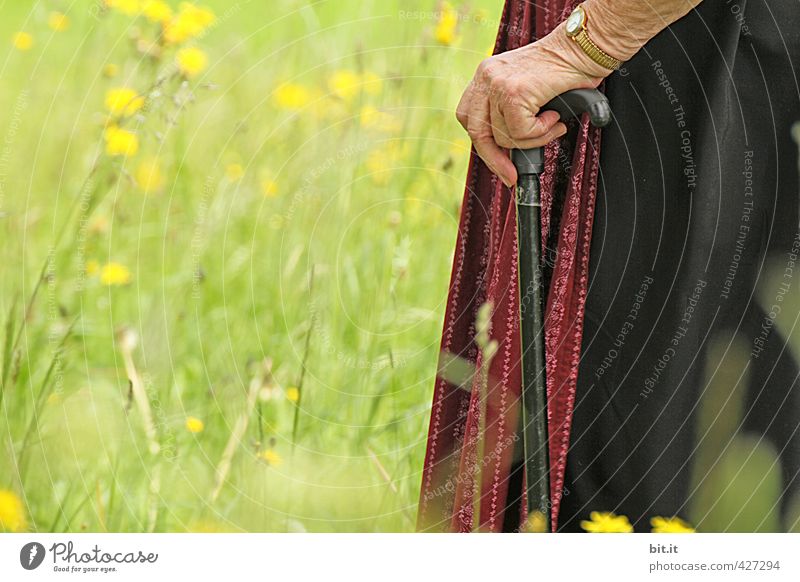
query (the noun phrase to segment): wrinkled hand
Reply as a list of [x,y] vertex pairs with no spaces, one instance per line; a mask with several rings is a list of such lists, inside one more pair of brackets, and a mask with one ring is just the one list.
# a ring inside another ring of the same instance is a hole
[[540,107],[565,91],[581,88],[595,88],[610,71],[596,64],[572,41],[565,37],[562,24],[550,34],[535,43],[491,57],[483,61],[464,93],[457,108],[456,118],[467,131],[478,154],[491,170],[509,187],[516,182],[517,176],[515,168],[504,148],[530,148],[542,146],[566,133],[566,128],[555,111],[540,112]]

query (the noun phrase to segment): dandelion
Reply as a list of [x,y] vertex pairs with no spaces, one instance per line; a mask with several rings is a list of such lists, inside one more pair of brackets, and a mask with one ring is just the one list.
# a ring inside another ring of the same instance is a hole
[[159,23],[163,23],[169,21],[173,14],[171,7],[167,3],[160,0],[146,0],[142,8],[142,12],[146,18],[152,22]]
[[304,86],[293,83],[283,83],[276,88],[273,94],[273,102],[280,108],[288,110],[299,110],[306,106],[310,100],[310,92]]
[[199,7],[187,2],[182,2],[178,13],[172,18],[163,23],[163,33],[165,42],[169,44],[179,44],[198,37],[203,34],[216,18],[214,14],[210,9]]
[[259,453],[259,458],[271,466],[279,466],[283,461],[282,457],[273,449],[267,449]]
[[299,401],[300,393],[299,389],[296,387],[288,387],[285,394],[287,399],[291,402],[295,403]]
[[12,38],[12,43],[15,48],[20,51],[28,51],[33,45],[33,39],[32,35],[26,32],[21,31],[14,34]]
[[106,128],[104,134],[106,144],[105,151],[110,156],[134,156],[138,151],[138,137],[130,131],[124,130],[112,125]]
[[398,118],[390,114],[380,111],[374,107],[367,105],[362,108],[359,115],[359,120],[361,125],[366,128],[387,132],[399,132],[402,126]]
[[110,63],[103,66],[102,72],[103,76],[107,78],[112,78],[116,77],[119,73],[119,68],[115,63]]
[[372,181],[379,185],[384,185],[388,182],[390,175],[390,171],[393,167],[398,165],[405,153],[405,149],[395,142],[393,142],[381,148],[371,151],[367,156],[365,164],[367,169],[371,175]]
[[51,12],[48,18],[48,26],[53,30],[58,32],[61,31],[65,31],[69,27],[70,21],[68,16],[60,12]]
[[654,516],[650,521],[652,528],[651,533],[694,533],[695,529],[690,524],[678,517],[668,517]]
[[140,0],[105,0],[105,5],[109,8],[117,10],[117,11],[129,16],[134,16],[139,13],[141,6]]
[[439,19],[435,27],[434,36],[439,43],[446,46],[452,45],[456,39],[456,32],[458,21],[458,13],[449,2],[443,2]]
[[378,95],[382,92],[383,84],[382,78],[373,72],[367,72],[362,75],[361,79],[364,90],[367,94],[374,95]]
[[88,276],[92,277],[98,274],[100,267],[99,263],[96,259],[92,259],[86,262],[85,271]]
[[278,190],[278,186],[276,182],[268,178],[266,178],[261,181],[261,186],[262,192],[265,197],[270,198],[277,196]]
[[5,532],[21,532],[27,528],[25,513],[23,505],[19,497],[13,492],[6,490],[0,490],[0,531]]
[[192,78],[202,72],[206,68],[208,60],[207,56],[201,49],[194,47],[187,47],[178,51],[176,55],[176,61],[179,70],[186,78]]
[[241,164],[237,163],[231,163],[226,166],[225,171],[225,175],[228,180],[233,183],[238,182],[242,178],[244,174],[244,170]]
[[585,531],[591,533],[631,533],[634,529],[625,515],[618,515],[612,512],[604,512],[592,511],[590,514],[590,520],[583,520],[579,523]]
[[140,95],[135,90],[125,87],[119,87],[108,90],[105,97],[105,107],[113,116],[120,117],[125,117],[133,115],[141,109],[145,102],[145,97]]
[[342,70],[334,73],[328,80],[328,86],[331,92],[343,100],[348,101],[357,95],[360,91],[361,79],[359,75],[352,71],[346,70]]
[[100,271],[100,281],[103,285],[110,286],[119,286],[128,284],[131,280],[131,274],[128,268],[119,263],[113,262],[109,262],[102,267]]
[[148,194],[156,192],[162,188],[164,180],[159,159],[152,157],[140,162],[135,173],[135,179],[137,184],[142,191]]
[[200,419],[194,416],[190,416],[186,418],[185,427],[187,431],[193,434],[198,434],[204,430],[204,422]]

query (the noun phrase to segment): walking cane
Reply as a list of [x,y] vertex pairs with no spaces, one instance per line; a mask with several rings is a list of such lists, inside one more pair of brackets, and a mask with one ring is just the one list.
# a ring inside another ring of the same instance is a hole
[[[528,524],[535,530],[551,532],[548,429],[547,424],[547,396],[545,374],[544,317],[542,307],[542,286],[540,226],[540,187],[539,176],[544,170],[544,147],[511,151],[511,157],[518,173],[516,200],[518,235],[520,331],[521,335],[522,409],[521,417],[528,516]],[[594,126],[603,127],[611,121],[611,109],[605,96],[595,89],[578,89],[560,95],[542,107],[540,111],[553,110],[558,112],[562,120],[580,116],[587,111]]]

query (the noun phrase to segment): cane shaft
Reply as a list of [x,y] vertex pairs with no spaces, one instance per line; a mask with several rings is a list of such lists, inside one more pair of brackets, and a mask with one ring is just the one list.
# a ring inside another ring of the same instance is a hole
[[527,504],[529,517],[538,511],[545,520],[546,532],[550,530],[550,503],[549,458],[547,428],[547,399],[545,375],[544,321],[542,307],[542,286],[540,226],[540,208],[539,177],[534,173],[519,176],[517,188],[517,210],[519,269],[519,287],[522,381],[522,426]]

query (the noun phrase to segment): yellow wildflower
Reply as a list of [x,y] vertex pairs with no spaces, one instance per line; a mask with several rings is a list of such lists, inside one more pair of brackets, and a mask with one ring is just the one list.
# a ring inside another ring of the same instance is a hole
[[236,182],[240,180],[244,174],[244,170],[241,164],[237,163],[231,163],[226,166],[225,173],[227,179],[231,182]]
[[113,116],[131,116],[140,110],[144,106],[145,98],[132,89],[125,87],[121,87],[108,90],[105,97],[105,107]]
[[102,71],[104,76],[107,78],[113,78],[117,76],[119,72],[119,69],[117,65],[113,63],[109,63],[104,66]]
[[388,182],[392,168],[398,165],[405,154],[405,148],[401,147],[397,142],[392,142],[381,148],[371,151],[367,156],[365,164],[367,169],[371,175],[371,179],[378,185],[384,185]]
[[33,39],[32,35],[26,32],[21,31],[14,34],[12,38],[12,43],[15,48],[20,51],[26,51],[30,49],[33,45]]
[[307,105],[310,100],[310,92],[304,86],[293,83],[283,83],[276,88],[273,94],[273,101],[279,108],[290,110],[298,110]]
[[147,19],[153,22],[160,23],[168,21],[172,16],[172,9],[167,3],[160,0],[146,0],[142,8],[142,12]]
[[652,528],[651,533],[694,533],[695,529],[690,524],[678,517],[668,517],[654,516],[650,521]]
[[618,515],[612,512],[602,512],[594,511],[590,513],[590,520],[583,520],[579,523],[585,531],[591,533],[631,533],[634,529],[625,515]]
[[449,2],[443,2],[440,15],[434,31],[434,37],[439,43],[448,46],[453,44],[456,39],[456,31],[458,23],[458,13]]
[[286,389],[286,397],[289,401],[297,403],[299,400],[300,393],[299,388],[293,386]]
[[163,23],[163,32],[165,41],[169,44],[179,44],[191,39],[196,38],[203,34],[216,18],[213,12],[209,9],[197,6],[187,2],[182,2],[178,12],[174,17],[168,20]]
[[129,16],[133,16],[139,13],[141,6],[140,0],[105,0],[105,5],[110,8],[118,11]]
[[57,31],[62,31],[66,30],[69,26],[70,20],[68,16],[60,12],[51,12],[48,18],[48,25],[52,30]]
[[271,466],[279,466],[283,461],[280,455],[273,449],[267,449],[259,453],[259,458],[264,461]]
[[98,274],[100,268],[98,260],[92,259],[86,262],[85,269],[87,276],[93,276]]
[[128,284],[131,279],[131,274],[127,267],[119,263],[113,262],[109,262],[103,266],[100,272],[100,281],[103,285],[110,286],[118,286]]
[[21,532],[27,528],[25,513],[23,505],[19,497],[13,492],[6,490],[0,490],[0,532]]
[[374,107],[368,105],[361,109],[359,117],[360,123],[363,127],[388,132],[396,132],[400,130],[402,126],[398,118],[390,114],[380,111]]
[[185,425],[186,430],[194,434],[201,433],[204,429],[204,422],[200,419],[194,416],[190,416],[186,418]]
[[262,194],[266,197],[271,198],[276,196],[278,192],[278,186],[276,182],[270,179],[266,178],[261,181]]
[[360,92],[361,78],[355,72],[347,70],[336,71],[329,79],[328,84],[330,91],[343,100],[350,100]]
[[537,510],[530,513],[523,526],[522,530],[527,533],[544,533],[548,531],[547,517],[540,511]]
[[206,68],[208,60],[206,55],[201,49],[194,47],[187,47],[178,51],[176,55],[176,60],[178,68],[183,75],[188,78],[192,78],[202,72]]
[[142,191],[149,194],[158,191],[163,187],[164,179],[158,158],[152,157],[140,162],[135,173],[135,179],[137,184]]
[[367,94],[374,95],[378,95],[382,92],[383,84],[382,78],[373,72],[367,72],[363,74],[361,79],[363,84],[364,90]]
[[124,130],[112,125],[105,130],[104,135],[106,146],[106,153],[111,156],[134,156],[138,151],[139,144],[137,135],[127,130]]

